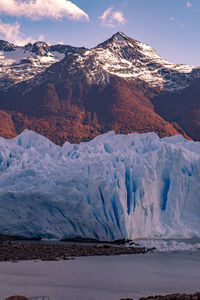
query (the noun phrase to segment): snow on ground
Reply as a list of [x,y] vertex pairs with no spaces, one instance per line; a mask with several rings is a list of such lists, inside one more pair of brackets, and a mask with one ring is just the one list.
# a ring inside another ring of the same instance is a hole
[[38,74],[43,72],[46,68],[57,62],[61,60],[65,57],[65,54],[54,51],[48,53],[44,56],[37,55],[29,50],[24,49],[24,47],[18,47],[18,45],[14,51],[0,51],[0,89],[8,88],[12,85],[20,82],[28,80],[32,78]]
[[40,296],[49,296],[51,300],[61,300],[65,299],[76,300],[115,300],[130,298],[138,299],[140,297],[159,294],[182,293],[193,293],[200,290],[199,284],[200,272],[200,255],[198,252],[194,253],[181,253],[161,253],[148,255],[137,255],[105,257],[95,257],[79,258],[70,261],[48,262],[36,262],[30,261],[14,263],[0,263],[0,300],[4,300],[7,296],[19,294],[29,297]]
[[88,69],[87,76],[88,83],[93,84],[99,82],[99,65],[106,72],[107,76],[102,77],[102,81],[109,81],[108,75],[110,74],[124,78],[128,80],[140,80],[148,84],[154,88],[158,88],[163,91],[168,92],[177,92],[187,87],[195,79],[200,78],[200,69],[192,66],[173,63],[161,58],[152,47],[129,38],[120,32],[112,36],[112,40],[105,42],[90,50],[88,50],[82,55],[76,54],[77,57],[73,65],[79,65],[83,67],[90,64],[90,57],[96,57],[93,60],[93,65]]
[[112,132],[97,137],[90,142],[74,145],[67,142],[61,147],[55,145],[45,138],[31,131],[25,130],[22,134],[10,141],[0,137],[0,233],[33,237],[39,236],[45,238],[88,237],[103,240],[111,240],[123,238],[178,238],[200,237],[200,143],[186,140],[182,136],[160,139],[155,133],[142,134],[116,135]]
[[15,47],[17,48],[13,51],[1,51],[0,54],[0,62],[2,65],[6,65],[19,64],[22,60],[31,58],[34,59],[34,58],[41,59],[41,61],[46,62],[53,61],[55,62],[64,58],[65,56],[65,54],[64,53],[60,53],[56,51],[50,52],[45,56],[38,56],[34,53],[28,50],[24,49],[24,47]]
[[[110,81],[110,77],[113,75],[123,78],[129,81],[139,81],[144,82],[152,88],[167,92],[178,92],[187,87],[196,79],[200,78],[200,68],[187,65],[172,63],[161,58],[154,49],[149,46],[129,38],[121,32],[117,32],[112,38],[101,44],[89,50],[84,50],[72,53],[76,49],[67,45],[65,50],[60,48],[61,45],[57,45],[60,52],[54,51],[49,48],[47,44],[37,41],[37,45],[40,49],[42,56],[35,54],[38,52],[32,52],[34,45],[27,45],[24,47],[14,46],[14,51],[0,51],[0,89],[6,89],[18,83],[32,79],[32,83],[38,85],[38,78],[35,79],[35,75],[40,74],[51,65],[63,59],[65,56],[64,51],[69,55],[71,53],[69,61],[67,56],[62,66],[64,69],[66,61],[69,64],[65,70],[70,76],[78,75],[81,79],[83,75],[89,85],[98,84],[103,81],[107,85]],[[46,77],[43,79],[46,81]]]

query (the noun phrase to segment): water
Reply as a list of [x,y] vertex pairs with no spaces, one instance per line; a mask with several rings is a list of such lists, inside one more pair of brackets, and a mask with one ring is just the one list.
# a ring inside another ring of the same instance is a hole
[[49,296],[50,300],[120,300],[120,298],[134,297],[136,299],[143,296],[181,292],[192,293],[200,291],[200,252],[196,251],[191,252],[190,251],[180,252],[158,253],[143,255],[136,255],[89,257],[81,257],[74,260],[54,262],[26,261],[15,263],[5,262],[0,264],[0,300],[4,300],[8,296],[16,294],[24,295],[29,297],[40,296]]

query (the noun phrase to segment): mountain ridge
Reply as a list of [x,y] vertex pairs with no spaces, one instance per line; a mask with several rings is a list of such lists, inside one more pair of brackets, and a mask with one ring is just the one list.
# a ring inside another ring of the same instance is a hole
[[[200,125],[198,121],[199,111],[198,83],[200,79],[200,68],[171,63],[164,60],[149,46],[132,39],[119,32],[104,42],[91,49],[78,48],[63,55],[63,47],[60,46],[58,58],[52,60],[52,55],[58,53],[54,47],[50,56],[46,56],[46,51],[50,46],[44,43],[39,43],[37,49],[42,54],[28,58],[30,62],[19,61],[16,65],[5,66],[11,74],[11,79],[7,73],[0,73],[0,110],[4,113],[3,118],[8,125],[0,129],[0,135],[7,137],[12,137],[27,128],[42,134],[58,144],[63,144],[66,140],[77,143],[89,140],[98,135],[114,129],[117,133],[145,132],[154,131],[161,137],[181,134],[187,138],[200,140]],[[188,90],[192,90],[193,100],[193,107],[190,107],[190,102]],[[193,123],[187,115],[194,115],[196,119]],[[171,114],[171,109],[176,105],[176,113]],[[14,128],[5,134],[5,127]],[[33,45],[28,47],[29,55]],[[166,104],[164,99],[169,99]]]

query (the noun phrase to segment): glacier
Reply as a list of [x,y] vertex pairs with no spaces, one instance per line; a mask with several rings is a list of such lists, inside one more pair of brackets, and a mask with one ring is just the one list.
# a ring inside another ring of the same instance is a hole
[[160,139],[155,133],[121,135],[117,135],[113,132],[101,135],[88,142],[77,145],[66,142],[62,147],[54,144],[44,137],[32,131],[25,130],[18,136],[13,139],[0,138],[0,234],[12,235],[29,238],[58,239],[78,237],[110,241],[123,238],[131,239],[140,238],[179,238],[200,237],[200,143],[187,140],[180,136],[168,137]]

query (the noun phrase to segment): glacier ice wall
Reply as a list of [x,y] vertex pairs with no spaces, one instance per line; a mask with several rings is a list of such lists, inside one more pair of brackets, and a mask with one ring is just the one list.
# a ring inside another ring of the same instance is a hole
[[112,132],[97,137],[90,142],[74,145],[67,142],[61,147],[55,145],[45,138],[31,131],[26,130],[21,134],[10,141],[0,137],[0,233],[31,237],[53,238],[82,237],[89,237],[104,240],[112,240],[121,238],[170,237],[200,237],[200,143],[189,141],[180,136],[160,139],[155,133],[142,134],[116,135]]

